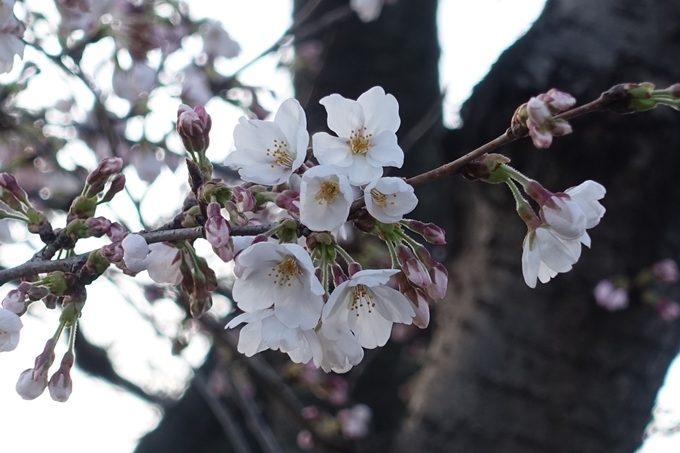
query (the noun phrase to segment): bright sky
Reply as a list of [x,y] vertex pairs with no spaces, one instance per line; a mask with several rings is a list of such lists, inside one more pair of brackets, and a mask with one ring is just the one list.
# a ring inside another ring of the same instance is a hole
[[[0,413],[4,451],[68,451],[72,453],[125,453],[133,450],[139,437],[154,427],[161,416],[157,409],[122,391],[84,375],[77,369],[73,370],[74,391],[69,401],[63,404],[55,403],[46,394],[33,401],[25,402],[13,391],[19,372],[32,366],[33,359],[42,349],[59,315],[36,304],[24,319],[21,341],[16,351],[0,355],[0,399],[3,409]],[[191,366],[198,366],[208,346],[207,340],[194,332],[190,346],[181,358],[170,356],[168,336],[176,332],[176,326],[183,314],[169,300],[158,302],[152,310],[142,299],[139,288],[122,280],[115,285],[107,281],[91,286],[82,329],[93,342],[108,347],[119,373],[135,382],[144,383],[146,390],[178,395],[183,391]],[[529,28],[542,9],[544,0],[478,0],[474,1],[440,0],[439,20],[442,51],[442,85],[448,87],[445,108],[445,122],[450,125],[456,125],[458,108],[502,51]],[[211,17],[219,20],[243,49],[243,55],[219,68],[227,74],[251,59],[278,39],[289,24],[291,0],[223,0],[217,9],[215,0],[187,0],[196,17]],[[278,99],[264,99],[265,106],[273,110],[277,103],[292,95],[289,77],[285,71],[277,68],[278,56],[269,56],[242,73],[241,80],[246,83],[275,88]],[[240,114],[238,110],[216,100],[207,106],[216,125],[211,134],[213,159],[222,159],[231,146],[230,133]],[[172,214],[176,206],[167,201],[182,199],[175,175],[166,170],[149,189],[141,207],[159,206],[154,215]],[[44,83],[48,90],[30,87],[45,94],[33,99],[21,100],[27,105],[57,96],[74,85],[46,72],[43,79],[36,78],[34,84]],[[667,453],[680,451],[680,439],[676,436],[651,439],[639,453]],[[672,386],[671,381],[680,383],[680,366],[676,366],[660,398],[662,402],[680,397],[680,385]],[[201,51],[198,39],[185,42],[189,54],[168,63],[177,68],[187,65],[191,53]],[[26,252],[3,244],[3,263],[10,265],[7,256],[16,257],[15,265],[22,261]],[[174,118],[175,105],[164,108],[164,100],[161,96],[154,103],[166,123]],[[132,174],[127,174],[132,191],[141,195],[147,187]],[[65,162],[83,155],[77,147],[63,153]],[[123,196],[112,208],[118,213],[130,210]],[[227,302],[217,300],[214,310],[222,312],[228,310]],[[155,332],[143,317],[152,317],[161,333]],[[107,43],[103,42],[95,54],[106,55]],[[27,47],[26,57],[43,60]],[[87,64],[94,68],[99,62],[93,57]],[[11,288],[3,287],[0,291],[0,299]],[[63,343],[57,353],[57,361],[65,349]],[[82,101],[89,103],[88,94],[82,94]],[[129,218],[131,226],[139,225],[134,218]],[[168,187],[174,187],[175,195],[168,193]],[[102,72],[114,70],[104,65]],[[56,83],[65,89],[54,89]],[[125,297],[115,297],[120,291]]]

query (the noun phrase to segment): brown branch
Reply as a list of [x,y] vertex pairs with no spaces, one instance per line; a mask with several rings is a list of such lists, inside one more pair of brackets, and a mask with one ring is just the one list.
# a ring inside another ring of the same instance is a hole
[[[90,252],[79,255],[59,260],[45,261],[29,261],[21,265],[8,269],[0,271],[0,285],[22,277],[27,276],[56,271],[73,272],[83,266],[87,259]],[[141,233],[139,234],[146,239],[147,243],[168,242],[175,242],[181,240],[194,239],[203,237],[203,227],[188,228],[157,231]],[[262,234],[272,229],[277,224],[273,223],[241,227],[233,227],[232,232],[233,236],[255,235]]]

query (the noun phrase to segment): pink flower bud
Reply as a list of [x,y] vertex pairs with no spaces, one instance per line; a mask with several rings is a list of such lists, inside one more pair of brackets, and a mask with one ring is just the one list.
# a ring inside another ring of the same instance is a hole
[[548,125],[548,129],[550,133],[555,137],[567,135],[572,133],[572,128],[570,124],[566,120],[560,119],[555,119]]
[[397,260],[403,272],[411,283],[422,288],[428,287],[431,283],[428,271],[425,268],[422,263],[418,260],[410,249],[402,244],[396,247]]
[[218,249],[223,247],[229,243],[231,228],[226,219],[222,217],[220,212],[221,206],[215,202],[211,202],[207,208],[207,214],[208,218],[205,224],[205,234],[208,241],[213,247]]
[[542,125],[547,122],[551,120],[553,116],[545,102],[534,97],[532,97],[527,104],[527,113],[529,117],[532,121],[538,125]]
[[409,229],[417,233],[430,243],[443,245],[446,244],[445,235],[445,231],[434,223],[427,223],[410,219],[404,219],[401,223]]
[[111,226],[111,222],[107,219],[103,217],[97,217],[95,218],[90,218],[86,219],[85,223],[88,229],[87,233],[89,237],[90,236],[100,237],[107,233]]
[[116,194],[120,192],[125,188],[126,178],[124,174],[120,173],[112,177],[110,186],[108,190],[104,195],[100,201],[101,202],[106,202],[111,201]]
[[544,149],[550,147],[552,140],[552,135],[547,131],[541,128],[532,120],[528,118],[527,122],[527,126],[529,130],[529,134],[535,147],[540,149]]
[[314,448],[314,444],[313,437],[310,431],[306,430],[303,430],[298,433],[297,439],[297,443],[300,448],[304,450],[310,450]]
[[543,100],[547,103],[550,108],[556,112],[562,112],[567,110],[574,106],[576,102],[575,98],[569,94],[558,90],[553,88],[548,91],[546,95],[541,95],[538,97],[545,96]]
[[597,304],[609,311],[624,310],[628,305],[628,292],[623,288],[618,288],[609,280],[606,279],[599,282],[594,289],[594,294]]
[[28,204],[27,196],[25,192],[18,184],[14,176],[8,173],[0,173],[0,188],[6,189],[10,193],[18,200],[26,204]]
[[34,369],[31,368],[24,371],[20,375],[15,388],[18,394],[25,400],[33,400],[42,394],[47,386],[47,379],[45,375],[39,375],[34,379]]
[[107,179],[111,175],[122,171],[123,161],[120,157],[108,157],[101,160],[98,165],[96,169],[88,175],[87,179],[87,183],[91,185],[97,181],[101,179]]
[[233,187],[233,196],[236,203],[237,209],[241,212],[250,212],[255,208],[256,204],[256,200],[254,196],[251,191],[247,189],[240,186]]
[[276,196],[275,204],[279,207],[288,211],[293,214],[299,215],[299,207],[300,205],[299,192],[291,190],[287,190]]
[[116,263],[121,261],[124,256],[124,251],[123,247],[120,242],[116,242],[118,243],[114,243],[106,245],[101,248],[101,252],[102,256],[112,263]]
[[64,402],[68,400],[72,392],[72,380],[70,375],[70,371],[74,363],[75,358],[73,353],[69,351],[64,355],[59,370],[49,379],[48,387],[50,395],[54,401],[60,402]]
[[18,315],[25,311],[25,304],[26,292],[19,289],[10,290],[5,297],[2,302],[2,307],[7,310]]
[[680,277],[678,267],[675,261],[671,259],[665,259],[653,265],[652,271],[655,277],[659,280],[666,283],[673,283],[677,282]]
[[432,284],[427,287],[426,291],[430,298],[436,301],[441,299],[445,296],[448,284],[448,271],[442,264],[438,263],[435,266],[429,269],[430,279],[432,280]]
[[195,152],[203,152],[209,147],[209,134],[212,122],[210,115],[208,115],[203,106],[197,106],[193,109],[183,103],[178,107],[177,118],[177,130],[180,135],[187,150]]
[[108,237],[110,238],[112,242],[117,242],[122,241],[127,231],[121,224],[117,222],[112,222],[107,232]]

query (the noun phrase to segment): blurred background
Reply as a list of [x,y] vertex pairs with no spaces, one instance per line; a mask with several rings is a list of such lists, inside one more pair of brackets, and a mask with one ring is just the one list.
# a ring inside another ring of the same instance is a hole
[[[35,303],[26,316],[18,350],[0,355],[0,422],[6,451],[199,452],[523,452],[669,452],[678,452],[680,372],[672,368],[657,402],[656,398],[680,344],[677,315],[667,309],[679,295],[676,283],[646,278],[661,260],[680,258],[679,166],[680,116],[668,108],[637,115],[594,114],[571,121],[575,132],[541,151],[524,139],[502,149],[514,167],[557,192],[592,178],[607,187],[606,216],[590,233],[594,243],[571,272],[533,290],[523,283],[520,260],[525,227],[506,188],[457,178],[418,188],[419,205],[412,217],[446,227],[448,245],[431,250],[450,270],[449,294],[434,307],[429,329],[397,325],[387,346],[366,352],[364,361],[345,375],[327,375],[270,350],[248,359],[235,352],[238,333],[221,330],[233,310],[230,300],[231,266],[214,257],[208,261],[221,279],[211,312],[199,322],[187,315],[180,294],[141,275],[133,280],[113,269],[91,286],[77,341],[73,396],[62,405],[43,397],[25,402],[13,391],[19,373],[30,366],[56,327],[59,313]],[[103,0],[82,11],[78,2],[25,0],[14,5],[17,18],[27,24],[25,58],[0,80],[0,171],[12,172],[56,227],[62,225],[71,199],[80,193],[85,175],[105,156],[123,157],[128,189],[97,212],[135,231],[160,225],[177,213],[188,190],[182,143],[174,131],[177,104],[204,105],[214,120],[209,155],[219,176],[232,181],[235,173],[220,164],[233,148],[231,133],[240,115],[267,119],[283,100],[295,96],[307,111],[310,133],[326,129],[326,115],[317,100],[334,92],[353,99],[377,84],[399,99],[402,124],[398,134],[407,162],[395,175],[412,176],[456,158],[505,132],[517,106],[555,86],[585,104],[616,83],[650,81],[661,87],[680,81],[680,4],[659,0],[546,0],[387,0],[375,21],[363,22],[346,0],[296,0],[154,1]],[[7,268],[25,262],[42,245],[18,224],[0,221],[0,266]],[[627,288],[627,304],[616,311],[595,299],[594,288],[604,280]],[[357,237],[352,251],[366,260],[379,260],[376,245]],[[78,242],[78,254],[107,243],[90,239]],[[211,257],[211,247],[197,240],[199,253]],[[3,297],[13,286],[0,287]]]

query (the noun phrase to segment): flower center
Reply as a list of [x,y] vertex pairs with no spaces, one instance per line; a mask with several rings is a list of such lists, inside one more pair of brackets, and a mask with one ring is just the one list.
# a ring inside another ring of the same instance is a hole
[[339,184],[336,182],[331,180],[327,180],[322,183],[320,188],[315,197],[320,205],[325,201],[328,204],[332,203],[336,199],[340,192]]
[[273,168],[277,165],[282,167],[286,169],[291,169],[294,162],[295,157],[290,151],[286,142],[282,140],[280,141],[274,138],[273,152],[271,148],[267,148],[266,153],[268,157],[272,158],[273,162],[269,167]]
[[366,127],[364,127],[363,130],[356,131],[352,130],[350,134],[350,142],[353,155],[354,154],[366,154],[371,146],[370,139],[372,138],[372,134],[366,134]]
[[350,311],[356,311],[356,316],[359,317],[359,309],[364,307],[366,305],[369,314],[372,313],[373,309],[376,305],[372,298],[372,293],[367,289],[365,285],[360,284],[352,289],[352,300],[350,305]]
[[[387,201],[388,195],[381,192],[374,188],[371,191],[371,197],[375,204],[382,208],[386,208],[388,204],[393,205],[396,203],[393,201]],[[391,194],[392,198],[396,198],[396,194]]]
[[302,271],[296,259],[292,256],[288,256],[281,262],[277,265],[271,268],[271,272],[267,275],[274,277],[273,283],[281,287],[286,286],[291,287],[291,280],[297,276],[302,275]]

